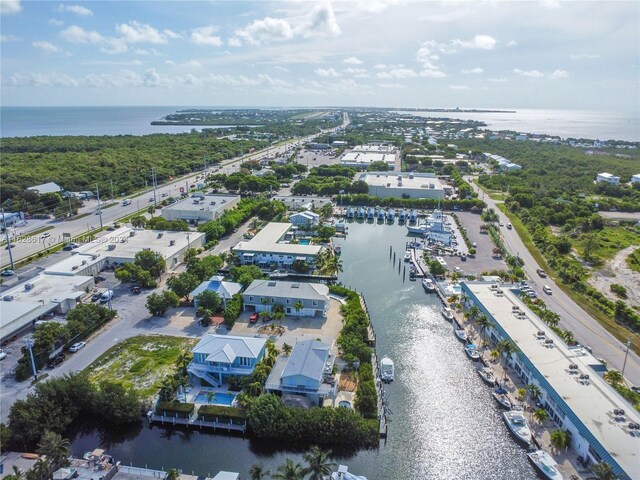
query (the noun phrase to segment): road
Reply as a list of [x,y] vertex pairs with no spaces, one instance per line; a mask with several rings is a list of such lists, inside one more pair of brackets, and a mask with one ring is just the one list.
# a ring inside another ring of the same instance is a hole
[[[132,200],[131,205],[125,206],[120,202],[112,206],[104,207],[114,202],[102,202],[101,215],[97,215],[98,203],[96,199],[87,201],[78,214],[90,214],[81,218],[66,221],[62,220],[52,220],[45,224],[38,224],[38,228],[45,226],[55,227],[48,231],[48,235],[45,239],[38,235],[17,240],[11,251],[14,262],[32,255],[42,250],[63,242],[63,234],[67,233],[74,237],[78,237],[100,228],[101,224],[107,226],[124,217],[146,209],[153,204],[154,197],[152,189],[142,193],[126,196]],[[339,128],[344,128],[350,121],[348,116],[345,112],[341,127],[324,130],[320,133],[289,140],[280,145],[274,146],[229,160],[218,166],[211,167],[206,173],[221,173],[230,174],[238,170],[240,163],[252,159],[259,158],[268,154],[275,155],[283,153],[293,146],[308,142],[320,135],[325,133],[334,132]],[[180,178],[156,188],[156,201],[160,202],[164,196],[180,197],[180,188],[188,187],[196,181],[196,177],[202,176],[204,172],[197,172]],[[4,268],[10,265],[9,251],[2,247],[0,251],[0,268]],[[23,227],[22,232],[28,234],[29,229]]]
[[[560,327],[572,331],[576,340],[583,345],[591,346],[594,357],[605,359],[608,367],[621,371],[624,363],[626,347],[578,305],[550,278],[541,279],[536,271],[540,267],[536,262],[520,238],[515,229],[500,228],[506,246],[510,253],[517,255],[524,261],[524,270],[531,284],[549,308],[561,317]],[[640,358],[633,351],[629,350],[625,371],[625,377],[634,385],[640,385]],[[489,208],[493,208],[505,226],[510,221],[499,209],[497,204],[502,202],[496,201],[483,194],[482,190],[475,184],[471,182],[471,178],[465,178],[481,196]],[[542,285],[549,285],[552,289],[552,295],[542,293]]]

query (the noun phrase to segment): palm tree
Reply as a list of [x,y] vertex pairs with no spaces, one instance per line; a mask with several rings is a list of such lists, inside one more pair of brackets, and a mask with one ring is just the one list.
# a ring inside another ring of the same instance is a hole
[[479,308],[475,305],[473,305],[473,306],[469,308],[465,314],[465,317],[472,320],[476,319],[480,312]]
[[3,478],[6,480],[24,480],[25,476],[25,472],[21,471],[16,465],[12,465],[13,474],[8,474]]
[[575,342],[575,338],[573,332],[569,330],[564,330],[562,336],[563,339],[567,345],[573,345]]
[[178,469],[173,468],[169,468],[166,473],[165,479],[163,480],[178,480],[180,477],[180,473]]
[[527,395],[532,403],[536,403],[540,398],[542,396],[542,392],[541,390],[537,385],[533,384],[528,384],[527,386],[526,384]]
[[612,467],[606,463],[602,462],[594,464],[591,468],[591,472],[593,473],[596,480],[615,480],[619,478],[618,476],[614,474]]
[[541,408],[537,408],[533,413],[533,417],[538,423],[543,424],[546,419],[548,418],[548,414],[547,411]]
[[186,374],[187,368],[193,357],[190,351],[186,350],[185,350],[180,353],[180,354],[176,360],[176,365],[180,371],[184,374]]
[[278,350],[273,340],[269,339],[266,343],[267,356],[271,357],[273,356],[277,356],[278,354]]
[[303,459],[307,462],[308,466],[304,470],[304,475],[311,474],[308,480],[322,480],[331,474],[332,470],[336,465],[335,463],[329,461],[330,456],[330,452],[323,450],[316,446],[313,446],[308,452],[303,455]]
[[481,339],[485,337],[484,336],[487,330],[491,327],[492,327],[492,323],[486,315],[482,314],[480,314],[480,315],[476,317],[475,322],[474,322],[480,330]]
[[31,471],[33,476],[38,479],[42,480],[50,478],[52,471],[50,463],[43,458],[39,458],[32,467]]
[[286,343],[284,343],[282,347],[282,351],[286,357],[287,356],[291,354],[290,353],[292,352],[292,346]]
[[301,464],[295,463],[290,459],[286,459],[285,465],[278,466],[277,473],[272,476],[273,479],[280,480],[303,480],[305,475],[304,470]]
[[250,480],[262,480],[272,473],[269,470],[265,470],[261,462],[260,464],[255,464],[251,466],[250,471],[249,469]]
[[[496,348],[500,355],[501,359],[501,364],[503,369],[503,373],[506,378],[506,363],[509,356],[513,353],[517,352],[518,349],[514,342],[508,339],[503,339],[497,343]],[[505,365],[502,365],[502,360],[503,356],[505,359]]]
[[603,376],[605,380],[609,383],[614,386],[616,386],[622,383],[624,379],[622,375],[619,371],[615,370],[608,370]]
[[569,443],[569,437],[566,431],[560,429],[556,429],[551,432],[550,437],[553,447],[557,450],[568,447]]
[[206,395],[207,401],[208,404],[212,404],[215,400],[216,396],[216,392],[212,391],[208,391]]
[[47,456],[51,463],[52,470],[68,465],[68,457],[70,453],[70,443],[68,439],[63,438],[60,434],[47,430],[42,436],[38,445],[37,453]]
[[293,307],[296,311],[296,312],[299,316],[299,312],[303,309],[304,306],[302,302],[301,301],[297,301],[293,306]]

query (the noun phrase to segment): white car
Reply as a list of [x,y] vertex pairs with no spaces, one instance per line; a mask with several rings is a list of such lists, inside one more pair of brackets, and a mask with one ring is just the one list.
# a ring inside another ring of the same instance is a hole
[[4,351],[0,349],[0,360],[2,360],[7,357],[7,355]]
[[546,294],[550,295],[552,294],[552,290],[550,286],[546,285],[543,286],[543,290]]
[[74,344],[69,348],[69,352],[75,353],[86,346],[86,343],[84,342],[78,342]]
[[51,234],[48,232],[46,232],[42,234],[41,237],[42,238],[46,238],[50,236]]
[[2,271],[1,276],[12,276],[14,275],[14,271],[10,269],[7,269]]
[[505,226],[504,225],[504,224],[501,220],[499,223],[500,228],[501,227]]

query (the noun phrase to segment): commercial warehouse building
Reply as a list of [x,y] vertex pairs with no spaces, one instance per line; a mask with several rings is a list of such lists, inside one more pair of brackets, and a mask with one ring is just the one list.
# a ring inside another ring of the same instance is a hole
[[494,343],[504,338],[513,341],[518,348],[507,360],[525,384],[536,384],[542,391],[540,402],[558,427],[571,432],[571,445],[579,456],[591,463],[605,462],[612,467],[616,475],[623,479],[640,478],[640,453],[637,430],[628,428],[630,424],[640,424],[640,413],[625,401],[601,376],[606,368],[582,347],[568,347],[560,337],[520,300],[515,289],[495,284],[463,282],[461,288],[466,307],[476,306],[494,325],[489,331],[489,336]]
[[224,212],[236,206],[240,199],[240,196],[205,194],[184,199],[163,208],[162,213],[163,218],[170,221],[183,220],[189,223],[193,223],[206,222],[214,220],[221,216]]
[[359,175],[358,180],[364,181],[369,187],[369,195],[372,195],[384,198],[388,197],[409,198],[424,198],[443,199],[447,193],[451,192],[451,187],[444,185],[434,174],[426,173],[394,172],[367,172]]

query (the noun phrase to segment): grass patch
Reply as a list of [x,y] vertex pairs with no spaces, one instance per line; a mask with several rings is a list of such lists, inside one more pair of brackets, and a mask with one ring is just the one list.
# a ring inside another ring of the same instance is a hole
[[505,204],[497,204],[498,207],[509,219],[520,238],[536,262],[570,298],[620,341],[624,343],[631,337],[631,347],[634,352],[640,355],[640,335],[631,331],[623,326],[617,323],[614,318],[607,315],[594,306],[590,298],[577,292],[564,283],[549,266],[539,249],[535,245],[528,231],[522,222],[518,217],[507,210]]
[[85,369],[88,374],[90,381],[98,383],[105,380],[121,384],[126,388],[131,388],[144,398],[150,398],[155,395],[164,376],[174,370],[176,361],[182,352],[190,349],[197,343],[197,339],[165,336],[137,336],[123,341],[111,348]]
[[640,248],[639,248],[635,250],[627,257],[627,258],[626,262],[628,267],[633,270],[640,273]]
[[[595,234],[596,238],[591,256],[600,261],[605,261],[611,259],[621,250],[633,245],[640,245],[640,234],[631,227],[617,226],[606,226]],[[584,256],[585,236],[581,235],[576,239],[572,239],[572,244],[580,256]]]
[[102,210],[115,206],[120,204],[117,202],[111,202],[113,203],[105,204],[101,205],[100,208]]

